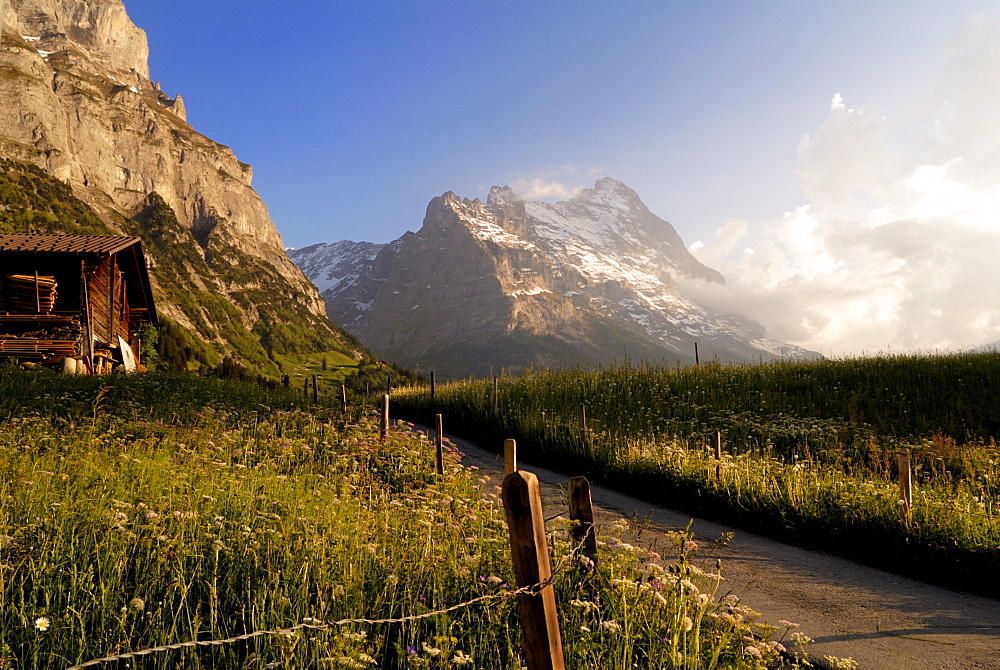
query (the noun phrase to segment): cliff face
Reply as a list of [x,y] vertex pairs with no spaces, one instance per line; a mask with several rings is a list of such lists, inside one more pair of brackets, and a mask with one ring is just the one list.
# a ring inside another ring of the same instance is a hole
[[[0,67],[0,156],[28,162],[71,184],[75,195],[94,208],[114,229],[123,230],[122,218],[141,223],[154,197],[157,208],[168,208],[183,231],[176,243],[191,244],[210,276],[192,278],[193,285],[204,290],[208,285],[242,309],[241,321],[250,329],[261,319],[255,305],[232,294],[236,291],[268,287],[282,294],[274,299],[289,301],[323,329],[324,307],[316,290],[287,258],[280,237],[260,198],[251,186],[252,169],[237,159],[231,150],[196,132],[186,121],[182,98],[168,98],[149,77],[146,34],[131,23],[121,0],[6,0]],[[167,297],[163,312],[193,330],[199,317]],[[243,264],[233,272],[232,263]]]
[[677,285],[678,278],[724,283],[722,275],[693,258],[672,226],[649,211],[634,191],[615,179],[605,178],[567,201],[554,204],[525,201],[510,189],[494,187],[485,203],[447,193],[430,201],[422,228],[380,248],[364,246],[365,263],[357,263],[362,246],[350,242],[324,245],[325,258],[312,248],[293,253],[292,258],[316,282],[328,280],[323,291],[329,315],[388,359],[425,370],[434,369],[449,375],[488,374],[491,369],[597,363],[618,359],[693,362],[696,341],[705,360],[741,361],[808,356],[809,352],[765,338],[763,327],[747,319],[710,312],[684,295]]

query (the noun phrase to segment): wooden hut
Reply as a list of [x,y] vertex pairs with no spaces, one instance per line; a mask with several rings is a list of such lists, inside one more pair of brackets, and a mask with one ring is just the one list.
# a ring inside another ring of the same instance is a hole
[[103,374],[119,363],[130,370],[137,369],[139,349],[138,334],[146,323],[156,324],[157,317],[141,242],[135,237],[15,234],[0,236],[0,358],[10,358],[36,365],[62,365],[64,370]]

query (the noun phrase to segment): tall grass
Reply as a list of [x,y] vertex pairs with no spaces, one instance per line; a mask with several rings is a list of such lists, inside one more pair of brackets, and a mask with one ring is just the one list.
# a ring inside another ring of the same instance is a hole
[[[425,387],[410,387],[394,394],[394,406],[400,415],[425,421],[434,411],[446,415],[449,427],[498,446],[503,437],[521,438],[522,453],[669,504],[892,568],[972,590],[1000,595],[1000,587],[983,576],[1000,570],[1000,455],[993,438],[1000,426],[1000,354],[960,356],[905,356],[738,367],[710,366],[680,370],[652,367],[615,367],[594,372],[575,370],[498,379],[496,399],[493,380],[466,381],[438,387],[433,404]],[[904,447],[911,451],[917,480],[913,523],[901,521],[895,454]],[[709,448],[717,430],[722,434],[726,457],[718,464]],[[580,429],[579,405],[586,406],[587,432]]]
[[[162,644],[227,638],[254,631],[355,618],[384,619],[414,617],[488,595],[509,593],[512,576],[504,522],[493,481],[461,463],[459,453],[449,446],[444,477],[434,475],[433,449],[425,437],[408,430],[393,430],[383,443],[363,407],[342,416],[337,408],[307,407],[299,394],[191,377],[127,377],[80,379],[0,373],[0,666],[20,668],[53,668]],[[764,625],[721,586],[713,566],[700,566],[691,540],[680,533],[657,538],[656,554],[605,534],[601,558],[591,573],[572,545],[563,520],[555,519],[550,534],[558,571],[556,587],[569,668],[763,668],[775,663],[778,643],[767,639],[789,631]],[[512,599],[500,598],[436,615],[397,623],[356,624],[153,654],[133,662],[145,668],[324,668],[521,668],[517,608]],[[611,532],[629,532],[625,520]]]

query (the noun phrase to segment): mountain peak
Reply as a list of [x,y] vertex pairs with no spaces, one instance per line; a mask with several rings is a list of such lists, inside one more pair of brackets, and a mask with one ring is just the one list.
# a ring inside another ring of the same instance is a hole
[[506,185],[502,187],[494,186],[490,190],[487,200],[487,205],[499,205],[512,204],[523,201],[522,197],[518,194],[509,186]]
[[766,340],[762,326],[741,317],[716,313],[694,301],[677,281],[682,277],[725,284],[722,275],[696,261],[670,224],[651,213],[634,191],[619,180],[607,176],[570,199],[554,203],[523,199],[508,186],[491,188],[485,206],[449,193],[433,200],[420,232],[407,234],[394,247],[381,250],[375,260],[327,271],[328,261],[297,254],[294,259],[317,282],[333,275],[339,283],[324,291],[329,315],[377,349],[384,358],[456,376],[489,373],[490,367],[605,362],[627,353],[642,360],[691,360],[696,341],[719,359],[736,361],[804,355],[804,351]]
[[49,51],[74,50],[118,73],[134,72],[148,80],[148,44],[145,32],[133,24],[129,18],[122,0],[22,0],[15,4],[15,20],[13,28],[21,35],[37,41],[39,47]]
[[593,189],[584,189],[580,191],[571,198],[570,202],[582,203],[624,210],[646,210],[645,206],[635,191],[623,182],[613,177],[604,177],[596,181]]
[[623,182],[614,177],[608,176],[599,179],[595,182],[594,191],[616,191],[623,190],[633,194],[635,192]]

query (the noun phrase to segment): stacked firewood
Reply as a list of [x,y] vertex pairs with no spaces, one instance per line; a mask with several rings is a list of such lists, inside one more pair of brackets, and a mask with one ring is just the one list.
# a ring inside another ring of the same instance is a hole
[[56,295],[56,279],[51,276],[42,276],[10,274],[0,276],[0,312],[23,313],[40,313],[47,314],[51,312],[55,305]]
[[57,357],[74,356],[77,352],[77,344],[82,334],[82,326],[79,320],[73,319],[66,322],[44,326],[40,324],[30,330],[25,330],[35,324],[22,321],[6,321],[0,316],[0,356],[42,359]]
[[68,357],[76,356],[76,341],[40,339],[27,339],[0,335],[0,356],[24,357],[29,358]]

